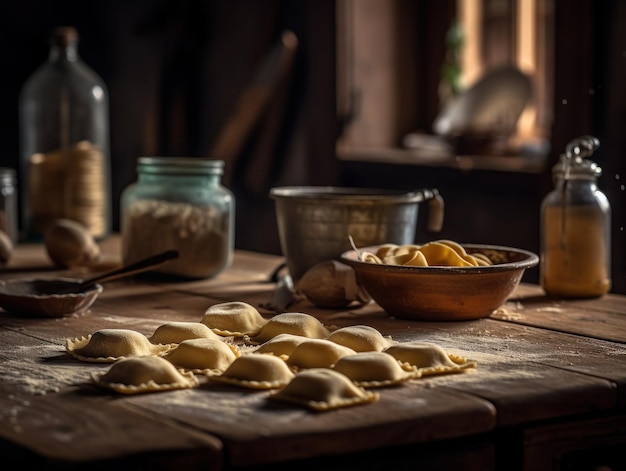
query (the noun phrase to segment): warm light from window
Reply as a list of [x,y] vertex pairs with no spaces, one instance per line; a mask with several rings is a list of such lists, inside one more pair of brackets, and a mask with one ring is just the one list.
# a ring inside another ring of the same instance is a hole
[[[457,10],[458,18],[465,35],[465,42],[461,57],[462,74],[460,82],[462,87],[466,88],[475,83],[485,72],[489,68],[498,64],[487,64],[482,54],[485,35],[483,33],[484,0],[457,0]],[[523,72],[534,78],[537,72],[537,51],[536,47],[537,11],[537,2],[542,0],[520,0],[515,3],[517,8],[513,15],[513,19],[515,35],[510,38],[503,38],[503,41],[514,41],[512,52],[513,56],[512,61]],[[536,120],[537,112],[534,99],[522,114],[517,124],[517,138],[527,138],[537,135],[536,128]]]
[[458,0],[457,5],[459,21],[465,36],[465,42],[461,57],[461,66],[462,70],[461,85],[464,88],[469,86],[479,79],[482,74],[484,66],[480,50],[481,50],[482,36],[480,24],[482,15],[482,0]]
[[[536,71],[536,49],[535,45],[536,33],[536,0],[517,1],[517,25],[516,30],[517,34],[516,41],[517,48],[516,53],[517,65],[521,71],[534,78]],[[534,135],[534,131],[536,119],[536,107],[534,103],[530,103],[521,115],[517,125],[517,133],[519,137],[530,137]]]

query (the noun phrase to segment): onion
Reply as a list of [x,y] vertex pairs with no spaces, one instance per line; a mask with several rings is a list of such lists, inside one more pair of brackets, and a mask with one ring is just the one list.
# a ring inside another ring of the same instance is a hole
[[312,303],[318,307],[327,308],[337,308],[344,307],[355,301],[362,303],[369,302],[371,298],[367,292],[358,284],[355,271],[349,266],[334,260],[327,260],[319,263],[307,270],[297,283],[297,289]]

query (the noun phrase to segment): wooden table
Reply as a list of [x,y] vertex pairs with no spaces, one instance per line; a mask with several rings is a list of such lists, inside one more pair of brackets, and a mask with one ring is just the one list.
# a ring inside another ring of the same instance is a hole
[[[382,389],[379,402],[321,413],[292,406],[268,406],[267,392],[206,384],[194,389],[127,396],[104,392],[90,383],[90,373],[108,365],[79,362],[65,353],[65,338],[82,336],[103,328],[131,328],[148,335],[166,321],[198,321],[208,306],[223,301],[247,301],[269,317],[274,313],[261,309],[269,301],[275,285],[268,279],[283,259],[269,255],[239,251],[231,268],[212,280],[159,283],[136,279],[109,282],[88,313],[59,319],[18,318],[0,311],[0,452],[26,469],[181,469],[291,469],[304,463],[317,469],[504,469],[508,470],[593,469],[602,464],[614,469],[626,468],[626,296],[608,295],[598,300],[552,301],[544,298],[539,287],[523,283],[503,308],[486,319],[456,323],[409,322],[389,317],[375,304],[340,310],[323,310],[301,300],[289,310],[313,314],[328,326],[370,325],[399,342],[418,340],[439,343],[446,351],[477,360],[479,366],[471,373],[423,378],[392,388]],[[51,270],[42,245],[20,245],[0,278],[69,275],[66,271]],[[118,240],[114,237],[101,243],[111,262],[118,263]]]

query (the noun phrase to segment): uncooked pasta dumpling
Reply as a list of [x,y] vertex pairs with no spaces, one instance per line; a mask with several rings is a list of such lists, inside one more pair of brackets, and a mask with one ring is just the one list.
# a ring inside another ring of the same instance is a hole
[[131,357],[122,359],[113,364],[106,373],[93,373],[92,378],[96,385],[121,393],[130,394],[190,388],[199,384],[193,373],[185,373],[175,368],[173,364],[159,356],[147,356],[143,357]]
[[159,326],[149,338],[150,342],[156,344],[163,344],[180,343],[184,340],[198,338],[203,338],[222,339],[216,334],[205,324],[198,322],[180,322],[172,321]]
[[172,363],[177,367],[185,370],[189,370],[195,373],[202,373],[207,375],[216,374],[220,374],[228,368],[231,364],[240,354],[236,346],[226,343],[220,339],[204,338],[198,338],[184,340],[174,349],[165,355],[164,358]]
[[392,356],[386,353],[377,351],[370,351],[368,352],[359,352],[353,355],[348,355],[341,358],[337,361],[333,368],[334,370],[344,374],[353,381],[356,385],[367,388],[396,385],[421,376],[420,371],[413,368],[408,364],[400,362]]
[[268,322],[255,307],[247,303],[239,301],[233,301],[215,304],[208,308],[201,319],[201,322],[206,325],[214,332],[219,335],[224,336],[242,337],[245,335],[254,335]]
[[283,387],[293,378],[294,374],[282,359],[270,354],[253,353],[240,356],[234,360],[228,368],[220,375],[211,377],[211,379],[217,381],[253,389],[270,389]]
[[371,351],[381,351],[394,344],[390,337],[385,337],[376,329],[370,326],[364,325],[354,325],[341,328],[334,331],[329,335],[328,340],[348,347],[358,352]]
[[254,351],[257,353],[270,353],[281,357],[284,359],[288,357],[297,346],[308,339],[307,337],[286,333],[280,334],[257,347]]
[[415,341],[417,342],[399,343],[391,346],[384,351],[400,361],[408,363],[420,371],[422,376],[458,372],[470,368],[476,367],[476,362],[463,357],[447,353],[441,346],[432,343]]
[[330,332],[316,317],[305,313],[293,312],[288,312],[275,315],[265,324],[257,335],[251,336],[250,341],[257,343],[263,343],[280,334],[286,333],[311,338],[325,339],[329,336]]
[[139,332],[128,329],[101,329],[85,337],[70,339],[66,339],[66,351],[73,357],[83,361],[98,362],[113,362],[125,357],[156,355],[160,355],[165,353],[172,348],[171,345],[156,345],[151,343],[146,336]]
[[356,353],[353,349],[330,341],[326,339],[307,339],[306,341],[298,344],[289,356],[287,363],[292,369],[297,370],[309,368],[331,368],[341,357]]
[[274,393],[270,394],[269,398],[301,405],[317,411],[325,411],[345,407],[376,402],[380,397],[378,393],[368,391],[356,385],[345,375],[335,370],[324,368],[315,368],[298,372],[286,387]]

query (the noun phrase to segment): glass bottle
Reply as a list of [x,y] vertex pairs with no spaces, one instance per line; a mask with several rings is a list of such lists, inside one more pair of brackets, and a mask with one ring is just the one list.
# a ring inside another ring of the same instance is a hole
[[179,257],[153,270],[158,273],[192,279],[215,277],[232,263],[234,244],[235,200],[231,191],[220,184],[224,166],[224,161],[196,158],[174,157],[139,157],[137,167],[137,180],[122,191],[120,212],[121,220],[122,256],[124,264],[133,263],[145,257],[167,250],[178,250]]
[[19,100],[21,196],[21,223],[25,239],[41,239],[47,227],[61,217],[81,222],[95,238],[103,238],[111,232],[111,205],[108,92],[102,79],[81,60],[78,51],[79,35],[74,27],[58,27],[52,33],[48,58],[27,80],[22,89]]
[[607,198],[597,185],[597,179],[601,174],[601,168],[594,162],[587,159],[599,146],[599,140],[590,136],[583,136],[570,142],[560,160],[553,168],[553,180],[556,186],[544,199],[541,206],[541,239],[540,282],[547,295],[568,298],[597,297],[606,294],[611,289],[611,207]]
[[17,208],[16,171],[12,168],[3,168],[0,168],[0,229],[6,233],[15,245],[18,241],[18,221]]

